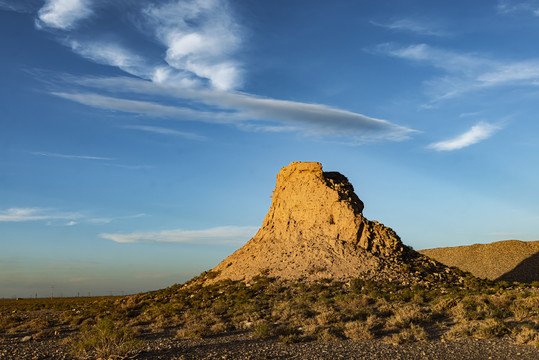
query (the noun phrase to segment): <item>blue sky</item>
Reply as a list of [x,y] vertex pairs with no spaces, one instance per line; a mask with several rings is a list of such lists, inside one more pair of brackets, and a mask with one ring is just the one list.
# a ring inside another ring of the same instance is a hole
[[339,171],[348,177],[366,206],[363,214],[395,229],[405,242],[416,249],[482,243],[508,239],[539,240],[538,154],[539,115],[539,1],[403,1],[276,1],[174,0],[164,1],[44,0],[0,0],[0,248],[0,297],[48,296],[52,284],[57,295],[117,294],[151,290],[181,282],[212,267],[248,240],[258,229],[268,209],[277,171],[293,161],[320,161],[326,171]]

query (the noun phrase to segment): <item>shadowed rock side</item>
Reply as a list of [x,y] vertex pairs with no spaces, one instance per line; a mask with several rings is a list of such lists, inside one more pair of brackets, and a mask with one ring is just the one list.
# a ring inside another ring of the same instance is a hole
[[539,241],[527,242],[515,240],[510,240],[484,244],[476,244],[468,246],[451,247],[420,250],[419,252],[432,258],[448,266],[456,266],[462,270],[467,271],[478,277],[496,280],[526,282],[539,281]]
[[500,281],[515,282],[520,282],[531,283],[539,280],[539,249],[538,252],[527,258],[520,263],[514,268],[510,271],[502,275],[496,279]]
[[249,279],[264,272],[285,279],[311,279],[328,278],[345,280],[356,276],[395,278],[399,277],[395,268],[412,259],[435,263],[404,245],[394,231],[380,223],[366,219],[362,214],[364,206],[346,177],[336,172],[323,172],[321,163],[314,162],[293,162],[279,172],[269,211],[256,235],[240,249],[225,259],[213,270],[219,272],[216,280],[229,278],[233,280]]

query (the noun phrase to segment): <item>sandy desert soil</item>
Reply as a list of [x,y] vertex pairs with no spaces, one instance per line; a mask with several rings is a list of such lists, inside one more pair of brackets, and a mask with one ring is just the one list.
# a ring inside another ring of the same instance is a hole
[[[489,339],[437,340],[395,345],[382,340],[356,341],[351,340],[327,342],[314,341],[294,344],[286,344],[273,340],[258,340],[245,333],[236,333],[199,340],[189,339],[177,339],[173,337],[161,336],[145,339],[141,351],[126,358],[133,359],[276,359],[386,359],[392,360],[419,359],[445,359],[450,360],[475,359],[479,360],[486,359],[539,359],[539,349],[532,346],[514,345],[502,339]],[[5,360],[74,359],[69,354],[61,336],[53,337],[48,339],[23,341],[21,336],[5,339],[0,344],[0,358]]]

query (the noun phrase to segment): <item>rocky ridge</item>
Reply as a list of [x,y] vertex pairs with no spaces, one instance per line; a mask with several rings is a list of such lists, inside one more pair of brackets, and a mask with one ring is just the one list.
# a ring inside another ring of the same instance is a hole
[[364,204],[355,193],[352,185],[345,176],[337,172],[323,172],[319,162],[294,162],[279,171],[270,208],[257,234],[241,248],[221,262],[213,271],[218,274],[213,281],[226,279],[247,280],[262,273],[288,280],[313,280],[326,278],[336,280],[347,280],[357,277],[381,279],[411,283],[423,281],[430,274],[428,282],[455,277],[447,267],[416,252],[402,243],[400,237],[390,228],[378,222],[366,219],[363,215]]
[[539,241],[504,240],[488,244],[477,244],[466,246],[449,247],[420,250],[419,252],[432,258],[448,266],[455,266],[462,270],[471,272],[475,276],[492,280],[527,282],[539,281]]

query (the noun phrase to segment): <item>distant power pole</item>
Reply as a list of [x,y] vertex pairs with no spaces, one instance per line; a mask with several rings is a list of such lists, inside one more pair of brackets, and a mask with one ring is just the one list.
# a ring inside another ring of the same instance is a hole
[[53,293],[54,285],[51,285],[51,299],[53,299]]

